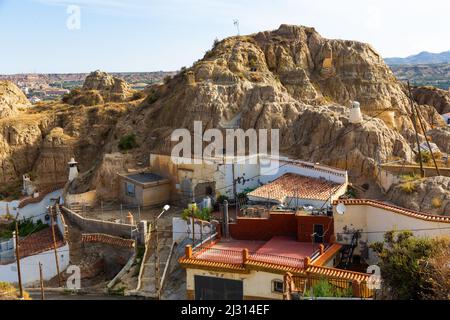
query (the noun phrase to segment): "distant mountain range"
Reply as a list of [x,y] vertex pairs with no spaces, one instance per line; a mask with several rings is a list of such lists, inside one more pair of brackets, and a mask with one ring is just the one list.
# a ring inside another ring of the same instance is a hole
[[385,62],[389,65],[406,65],[429,64],[437,64],[450,63],[450,51],[439,53],[432,53],[424,51],[416,55],[409,56],[405,58],[400,58],[396,57],[392,58],[384,58]]

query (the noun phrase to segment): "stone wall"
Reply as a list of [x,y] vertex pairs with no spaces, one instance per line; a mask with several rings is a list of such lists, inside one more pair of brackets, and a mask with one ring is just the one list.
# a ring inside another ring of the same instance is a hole
[[129,239],[136,235],[137,231],[135,231],[137,226],[133,225],[117,223],[106,221],[85,218],[81,216],[73,211],[62,206],[61,208],[62,213],[73,223],[80,227],[83,231],[91,233],[97,233],[106,234],[114,236],[127,238]]

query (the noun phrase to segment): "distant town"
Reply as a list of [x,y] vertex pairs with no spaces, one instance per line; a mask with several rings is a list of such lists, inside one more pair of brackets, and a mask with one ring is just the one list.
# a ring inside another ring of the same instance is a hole
[[[69,93],[73,89],[82,86],[88,73],[47,74],[35,73],[23,73],[25,74],[0,75],[0,80],[7,80],[16,84],[25,94],[32,104],[42,101],[60,100],[64,95]],[[132,89],[139,90],[145,89],[149,85],[162,82],[165,76],[173,76],[176,72],[155,71],[157,72],[132,72],[110,73],[115,77],[125,80],[129,84]]]

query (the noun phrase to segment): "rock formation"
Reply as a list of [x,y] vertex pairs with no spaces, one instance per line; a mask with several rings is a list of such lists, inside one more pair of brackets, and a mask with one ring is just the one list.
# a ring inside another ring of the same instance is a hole
[[63,98],[63,102],[74,105],[84,105],[88,106],[99,105],[108,102],[121,102],[126,101],[132,96],[134,92],[124,80],[112,76],[104,72],[98,70],[89,74],[86,78],[82,88],[73,90]]
[[401,184],[393,187],[389,193],[389,200],[400,206],[414,210],[427,213],[450,215],[450,178],[448,177],[438,176],[440,177],[434,177],[422,179],[414,182],[414,189],[411,193],[405,192]]
[[440,89],[432,87],[414,87],[413,90],[413,95],[415,100],[418,104],[425,105],[429,105],[435,107],[438,113],[441,114],[450,113],[450,92]]
[[444,127],[442,128],[437,128],[427,132],[428,136],[430,136],[431,137],[433,142],[438,146],[441,151],[446,153],[450,153],[450,128]]
[[[394,76],[378,53],[369,45],[360,42],[324,39],[313,28],[283,25],[278,29],[245,36],[230,37],[219,42],[200,60],[163,83],[149,87],[144,93],[148,96],[142,101],[111,105],[111,101],[129,101],[131,92],[125,82],[97,70],[87,77],[83,88],[73,91],[64,98],[65,105],[50,106],[40,120],[20,129],[19,137],[16,133],[23,124],[6,125],[0,132],[0,146],[5,146],[0,155],[0,181],[15,179],[31,168],[39,168],[36,159],[45,159],[38,154],[43,140],[56,127],[62,128],[64,137],[58,143],[73,150],[82,172],[88,172],[84,185],[96,186],[103,195],[115,169],[129,168],[129,160],[117,161],[104,155],[119,152],[119,141],[126,135],[135,134],[137,147],[126,151],[135,163],[147,164],[150,152],[171,152],[170,135],[174,129],[182,128],[193,129],[193,121],[203,121],[203,129],[228,127],[280,129],[280,144],[282,153],[310,161],[333,165],[349,170],[351,178],[355,183],[370,183],[377,174],[376,163],[400,158],[412,162],[414,135],[410,106],[404,87]],[[420,106],[426,132],[438,124],[438,112],[432,106]],[[360,126],[349,122],[348,107],[353,100],[359,101],[364,118]],[[20,154],[21,162],[16,164],[14,153]],[[14,148],[16,140],[22,141]],[[37,115],[29,114],[30,120]]]
[[30,103],[22,91],[13,83],[9,81],[0,81],[0,119],[17,115],[19,110],[17,109],[30,106]]
[[[411,145],[414,141],[414,132],[410,114],[410,105],[403,86],[394,76],[378,53],[369,45],[353,41],[331,40],[323,38],[312,28],[282,25],[278,30],[263,32],[247,36],[230,37],[219,42],[201,60],[158,87],[154,87],[142,106],[118,123],[117,130],[123,134],[132,128],[139,139],[142,157],[151,150],[159,152],[170,152],[171,145],[168,137],[174,128],[185,128],[192,129],[194,120],[202,120],[205,128],[219,128],[238,123],[241,129],[258,128],[279,128],[281,132],[281,145],[284,152],[307,160],[326,163],[349,169],[353,179],[370,180],[376,175],[375,164],[377,160],[386,161],[396,157],[411,160]],[[353,99],[359,101],[365,118],[361,126],[355,127],[348,122],[348,107]],[[433,108],[420,106],[426,131],[432,129],[431,119],[441,119]]]

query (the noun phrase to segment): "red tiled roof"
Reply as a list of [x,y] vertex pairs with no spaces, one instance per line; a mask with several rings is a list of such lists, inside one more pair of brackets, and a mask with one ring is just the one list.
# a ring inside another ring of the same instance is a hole
[[[22,258],[33,255],[50,250],[54,248],[52,231],[53,230],[49,227],[37,232],[32,234],[26,237],[22,240],[19,239],[19,249],[20,257]],[[56,244],[58,248],[64,245],[63,239],[57,227],[55,225],[55,230]]]
[[316,275],[321,275],[329,277],[338,278],[349,280],[366,281],[366,283],[371,275],[370,274],[362,273],[346,270],[341,269],[331,268],[320,266],[311,266],[306,269],[306,273],[308,273]]
[[96,243],[96,242],[114,246],[126,248],[133,248],[135,245],[135,241],[130,239],[124,239],[119,237],[111,236],[111,235],[95,233],[96,234],[82,234],[81,237],[81,242],[84,243]]
[[266,199],[272,199],[282,203],[287,198],[295,198],[304,199],[325,201],[329,199],[330,195],[335,193],[342,185],[322,179],[313,178],[291,173],[288,173],[270,183],[266,184],[251,192],[247,195],[250,196]]
[[393,205],[378,201],[374,200],[366,199],[347,199],[345,200],[338,200],[333,202],[333,205],[338,205],[336,204],[342,203],[346,205],[365,205],[383,209],[396,213],[415,218],[432,222],[450,223],[450,216],[443,216],[427,214],[416,211],[411,210]]

